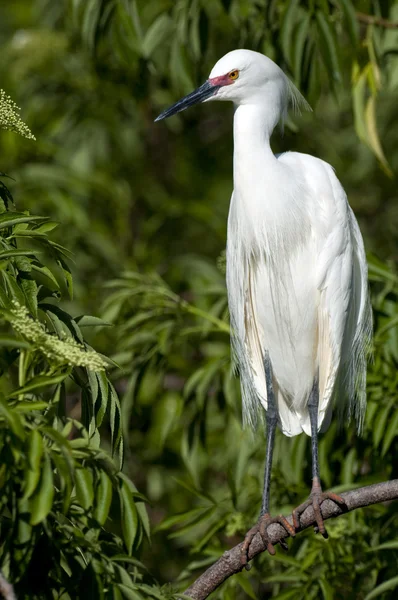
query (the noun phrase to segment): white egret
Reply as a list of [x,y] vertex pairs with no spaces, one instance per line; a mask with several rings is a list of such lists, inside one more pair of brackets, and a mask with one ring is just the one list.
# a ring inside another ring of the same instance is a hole
[[362,237],[344,190],[330,165],[310,155],[293,152],[274,155],[270,146],[270,137],[278,122],[284,119],[289,103],[306,108],[307,103],[280,68],[267,57],[249,50],[234,50],[219,60],[202,86],[159,115],[158,120],[171,116],[196,103],[211,100],[231,100],[234,104],[234,150],[233,173],[234,187],[229,211],[227,245],[227,287],[232,329],[233,355],[240,371],[244,420],[251,425],[256,425],[258,408],[262,405],[266,412],[267,436],[264,488],[260,517],[257,524],[247,533],[242,549],[242,564],[246,564],[248,547],[258,531],[272,555],[275,551],[267,536],[267,526],[275,521],[281,523],[289,534],[294,535],[294,529],[283,516],[271,517],[269,511],[270,475],[276,424],[288,437],[304,432],[312,437],[312,488],[309,500],[293,510],[294,527],[298,528],[300,515],[308,505],[313,505],[318,530],[326,536],[321,507],[326,497],[343,506],[345,501],[333,492],[322,493],[318,460],[318,432],[329,427],[333,406],[341,416],[355,416],[360,430],[366,405],[366,357],[372,331],[372,318],[368,294],[367,267]]

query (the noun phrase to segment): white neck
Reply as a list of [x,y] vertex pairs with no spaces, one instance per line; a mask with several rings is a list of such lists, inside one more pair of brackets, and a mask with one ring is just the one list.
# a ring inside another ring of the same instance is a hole
[[253,104],[243,104],[236,107],[234,118],[234,189],[244,198],[244,190],[252,189],[254,182],[268,171],[273,171],[269,168],[275,165],[276,160],[270,145],[270,137],[279,119],[279,115],[272,109],[268,103],[257,103]]

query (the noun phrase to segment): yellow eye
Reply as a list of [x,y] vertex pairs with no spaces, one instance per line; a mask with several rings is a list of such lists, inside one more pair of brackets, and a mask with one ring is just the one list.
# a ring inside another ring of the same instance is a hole
[[237,70],[232,70],[228,75],[229,79],[234,80],[236,80],[239,76],[239,71]]

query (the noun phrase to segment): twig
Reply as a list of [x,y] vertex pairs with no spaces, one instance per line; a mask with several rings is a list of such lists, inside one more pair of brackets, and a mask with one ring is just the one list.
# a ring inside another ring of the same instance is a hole
[[[346,502],[347,509],[343,511],[339,506],[330,500],[326,500],[322,505],[322,512],[324,520],[339,516],[356,509],[379,503],[398,499],[398,479],[364,487],[340,494]],[[195,600],[204,600],[229,577],[243,569],[240,560],[241,543],[230,550],[225,552],[220,559],[205,571],[183,594]],[[278,524],[272,524],[268,529],[269,539],[274,545],[288,536],[284,528]],[[313,509],[310,505],[300,517],[301,525],[297,533],[315,524]],[[265,546],[258,533],[250,546],[248,555],[250,560],[265,550]],[[287,517],[288,521],[292,524],[292,517]]]
[[356,16],[359,21],[368,25],[374,25],[389,29],[393,29],[398,28],[398,22],[393,22],[388,20],[381,17],[366,14],[360,12],[356,12]]
[[5,600],[16,600],[16,597],[14,592],[13,587],[5,578],[0,571],[0,596]]

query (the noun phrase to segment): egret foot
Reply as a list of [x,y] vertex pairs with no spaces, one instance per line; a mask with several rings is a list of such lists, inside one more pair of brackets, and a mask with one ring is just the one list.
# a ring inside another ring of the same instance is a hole
[[294,509],[292,514],[295,530],[299,529],[300,525],[300,516],[306,509],[308,507],[312,505],[316,522],[315,531],[321,533],[323,537],[327,538],[327,532],[324,524],[324,520],[322,515],[321,508],[322,503],[327,499],[331,500],[341,507],[346,507],[345,500],[340,496],[332,492],[322,492],[322,490],[319,477],[314,477],[311,493],[309,499]]
[[[261,515],[257,523],[246,534],[242,548],[240,557],[242,566],[246,566],[248,561],[248,551],[252,541],[258,532],[259,533],[268,551],[271,555],[275,555],[275,550],[274,545],[270,542],[267,531],[268,526],[274,523],[280,524],[291,537],[295,537],[295,529],[287,520],[284,516],[280,515],[272,518],[268,512],[263,515]],[[279,543],[286,549],[286,545],[282,539]]]

